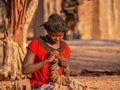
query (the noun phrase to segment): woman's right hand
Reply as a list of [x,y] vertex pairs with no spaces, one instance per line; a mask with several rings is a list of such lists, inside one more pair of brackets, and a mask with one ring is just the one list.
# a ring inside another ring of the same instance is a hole
[[51,52],[50,53],[47,59],[49,62],[55,61],[54,60],[59,57],[59,52],[56,50],[55,50]]

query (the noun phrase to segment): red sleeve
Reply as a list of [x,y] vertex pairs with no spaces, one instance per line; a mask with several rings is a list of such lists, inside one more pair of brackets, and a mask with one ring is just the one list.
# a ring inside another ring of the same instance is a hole
[[36,55],[38,50],[39,42],[37,39],[34,39],[34,41],[33,39],[27,47],[27,49],[29,49]]

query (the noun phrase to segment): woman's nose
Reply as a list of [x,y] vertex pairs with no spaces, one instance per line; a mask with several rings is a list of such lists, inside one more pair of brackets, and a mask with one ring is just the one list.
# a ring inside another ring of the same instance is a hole
[[56,40],[59,41],[60,39],[60,37],[56,37]]

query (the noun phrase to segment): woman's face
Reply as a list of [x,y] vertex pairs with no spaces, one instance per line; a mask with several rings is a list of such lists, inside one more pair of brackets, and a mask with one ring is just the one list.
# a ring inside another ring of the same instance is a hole
[[64,36],[64,32],[53,32],[49,31],[48,34],[48,36],[51,42],[52,41],[54,43],[59,43]]

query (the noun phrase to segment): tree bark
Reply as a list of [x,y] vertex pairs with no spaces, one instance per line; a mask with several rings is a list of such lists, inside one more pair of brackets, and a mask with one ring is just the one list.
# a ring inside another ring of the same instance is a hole
[[29,4],[28,8],[26,12],[25,19],[25,21],[23,29],[23,45],[24,51],[26,51],[25,48],[26,49],[27,35],[28,29],[33,17],[36,10],[38,6],[39,1],[37,0],[31,0],[31,2]]
[[8,8],[9,13],[8,17],[5,17],[11,22],[7,23],[10,25],[7,25],[5,34],[4,45],[4,51],[5,51],[4,55],[5,55],[4,59],[4,63],[3,67],[0,71],[0,75],[1,73],[3,77],[1,78],[6,78],[11,79],[13,80],[26,78],[26,76],[22,74],[22,63],[25,53],[25,49],[23,49],[23,44],[26,43],[27,34],[27,30],[34,14],[34,13],[36,10],[38,4],[38,0],[8,0],[7,2],[6,0],[7,6],[5,6],[10,8]]

